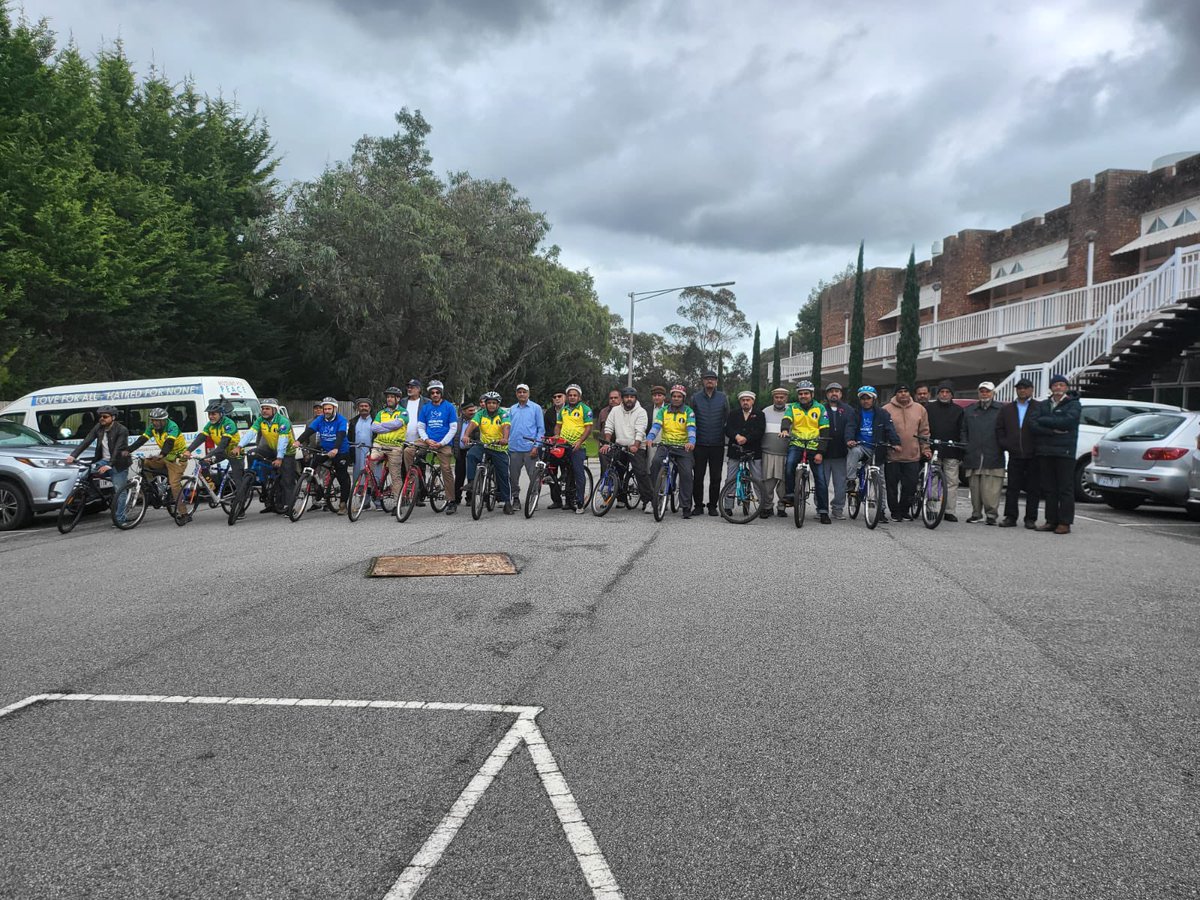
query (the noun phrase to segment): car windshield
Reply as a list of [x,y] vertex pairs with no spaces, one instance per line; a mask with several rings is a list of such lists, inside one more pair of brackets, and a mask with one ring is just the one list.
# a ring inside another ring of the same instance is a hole
[[54,441],[23,425],[6,421],[0,421],[0,447],[10,448],[44,446],[55,446]]
[[1125,442],[1147,442],[1164,440],[1184,423],[1185,417],[1178,415],[1155,413],[1147,413],[1132,416],[1126,419],[1104,436],[1106,440]]

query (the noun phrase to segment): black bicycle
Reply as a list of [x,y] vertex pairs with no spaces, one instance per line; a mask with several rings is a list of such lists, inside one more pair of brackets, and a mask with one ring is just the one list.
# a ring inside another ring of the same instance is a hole
[[593,514],[599,517],[605,515],[618,501],[628,509],[633,509],[649,498],[642,498],[633,468],[634,455],[628,448],[613,444],[608,446],[608,465],[595,486],[591,499],[591,506]]
[[[232,526],[246,514],[256,491],[265,506],[272,511],[283,513],[288,511],[288,504],[283,494],[282,480],[278,469],[251,448],[246,451],[246,469],[233,504],[229,508],[227,519],[228,524]],[[290,460],[285,458],[284,464],[290,464]]]
[[107,476],[99,473],[96,463],[85,463],[79,465],[78,479],[59,510],[57,520],[57,527],[61,534],[67,534],[74,529],[87,510],[100,511],[109,508],[112,502],[112,485]]
[[[471,514],[473,519],[477,521],[481,518],[485,505],[489,512],[494,511],[499,498],[494,469],[494,465],[491,455],[485,452],[482,458],[477,464],[472,485]],[[495,443],[483,443],[484,450],[500,450],[507,451],[507,445]]]

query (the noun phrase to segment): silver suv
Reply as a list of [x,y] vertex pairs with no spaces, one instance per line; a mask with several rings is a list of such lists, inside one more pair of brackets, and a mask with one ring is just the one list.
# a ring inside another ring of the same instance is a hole
[[7,531],[26,526],[33,514],[54,511],[61,505],[77,478],[78,468],[65,462],[71,448],[59,445],[32,429],[10,421],[0,420],[0,531]]

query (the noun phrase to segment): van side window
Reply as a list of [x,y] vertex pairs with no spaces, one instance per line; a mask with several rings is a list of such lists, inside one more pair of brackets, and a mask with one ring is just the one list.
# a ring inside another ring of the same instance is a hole
[[[142,403],[137,405],[123,405],[119,407],[122,422],[129,430],[131,437],[136,437],[144,432],[150,423],[150,413],[156,406],[163,405],[158,403],[146,404]],[[182,432],[194,432],[198,430],[197,424],[196,405],[194,401],[181,401],[164,404],[169,419],[175,422]]]

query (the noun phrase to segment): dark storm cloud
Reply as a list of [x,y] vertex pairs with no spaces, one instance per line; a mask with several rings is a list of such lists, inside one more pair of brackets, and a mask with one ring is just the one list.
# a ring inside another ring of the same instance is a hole
[[553,5],[547,0],[456,0],[452,2],[389,0],[328,0],[330,6],[338,11],[361,21],[370,29],[398,27],[416,28],[437,31],[465,32],[469,35],[476,35],[481,31],[512,35],[530,24],[545,22]]

